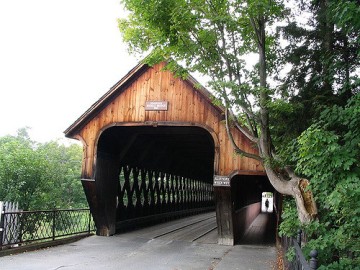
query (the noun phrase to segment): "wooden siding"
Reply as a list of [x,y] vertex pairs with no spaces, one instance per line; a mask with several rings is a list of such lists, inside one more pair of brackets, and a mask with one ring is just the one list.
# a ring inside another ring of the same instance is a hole
[[[106,128],[117,125],[129,126],[136,125],[149,125],[198,126],[207,129],[213,137],[215,145],[215,174],[228,175],[238,172],[245,174],[264,174],[263,169],[260,162],[247,158],[235,155],[227,136],[224,121],[223,111],[212,104],[208,97],[194,87],[190,81],[174,77],[171,72],[162,70],[163,64],[159,64],[148,68],[137,77],[130,80],[125,89],[119,90],[117,94],[102,100],[103,104],[96,114],[83,121],[78,127],[74,128],[70,136],[81,140],[84,145],[84,156],[82,172],[82,178],[94,178],[94,171],[96,160],[96,149],[98,138]],[[256,153],[250,141],[238,130],[234,128],[233,132],[235,140],[244,151]],[[168,111],[145,111],[145,101],[169,101]]]

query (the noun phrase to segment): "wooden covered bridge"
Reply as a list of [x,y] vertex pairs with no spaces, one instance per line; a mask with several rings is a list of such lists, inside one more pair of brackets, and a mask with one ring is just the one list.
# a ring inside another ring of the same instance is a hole
[[[272,192],[276,195],[265,174],[262,166],[259,162],[239,155],[235,155],[225,129],[223,108],[213,104],[211,94],[203,88],[190,76],[184,80],[163,69],[164,63],[152,67],[140,63],[106,93],[69,127],[65,132],[66,137],[80,140],[83,145],[82,183],[97,229],[97,235],[108,236],[129,227],[151,224],[160,220],[171,219],[205,211],[211,209],[216,209],[216,219],[219,244],[232,245],[238,241],[249,225],[260,212],[262,192]],[[233,132],[235,140],[242,149],[248,152],[258,152],[251,143],[238,129],[234,128]]]

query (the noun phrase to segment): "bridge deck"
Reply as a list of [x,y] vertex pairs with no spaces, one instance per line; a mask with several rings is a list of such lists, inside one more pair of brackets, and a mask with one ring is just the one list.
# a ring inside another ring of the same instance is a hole
[[240,241],[239,244],[244,245],[248,244],[253,245],[261,245],[274,244],[276,240],[275,237],[275,217],[273,213],[260,213],[257,217],[252,223],[248,229],[246,233]]
[[[148,227],[130,232],[126,232],[127,236],[135,236],[148,239],[155,239],[174,240],[192,242],[207,244],[217,244],[217,230],[216,217],[214,212],[210,212],[194,216],[191,216],[186,218]],[[243,237],[238,244],[245,245],[266,245],[275,243],[275,229],[274,216],[270,213],[260,213],[250,226]]]
[[63,269],[72,270],[83,269],[92,270],[99,269],[156,270],[172,270],[176,269],[189,270],[202,270],[206,269],[217,270],[274,269],[276,257],[276,249],[274,243],[265,245],[260,243],[264,239],[264,230],[259,229],[260,224],[267,224],[270,215],[260,214],[248,231],[243,239],[243,243],[251,240],[262,240],[251,244],[232,246],[222,246],[217,244],[217,235],[215,213],[207,213],[178,220],[109,237],[92,236],[70,244],[1,258],[1,269],[23,269],[28,270]]
[[[181,219],[148,227],[130,232],[124,233],[125,237],[130,237],[134,236],[142,238],[151,239],[173,240],[190,242],[194,242],[212,244],[217,244],[217,232],[216,217],[214,212],[210,212]],[[123,234],[119,234],[120,237]]]

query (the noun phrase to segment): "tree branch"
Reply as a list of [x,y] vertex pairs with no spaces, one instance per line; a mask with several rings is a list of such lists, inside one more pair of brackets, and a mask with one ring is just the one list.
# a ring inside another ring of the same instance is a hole
[[250,134],[249,131],[242,127],[236,119],[234,115],[234,114],[230,108],[228,108],[230,115],[234,121],[235,124],[238,129],[250,140],[255,143],[258,143],[259,139],[256,137],[252,135],[254,134]]
[[226,130],[231,143],[236,153],[237,153],[246,157],[254,159],[260,161],[262,161],[262,158],[259,156],[255,154],[249,153],[245,151],[244,151],[238,147],[234,140],[233,136],[230,130],[229,120],[228,113],[228,111],[230,110],[226,109],[225,114],[226,126]]

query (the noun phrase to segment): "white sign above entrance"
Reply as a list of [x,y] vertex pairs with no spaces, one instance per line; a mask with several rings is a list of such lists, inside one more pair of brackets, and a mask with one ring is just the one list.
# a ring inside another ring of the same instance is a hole
[[230,187],[230,178],[231,177],[227,176],[214,175],[214,181],[213,186],[222,187]]
[[146,101],[145,106],[145,111],[167,111],[168,109],[168,101]]

